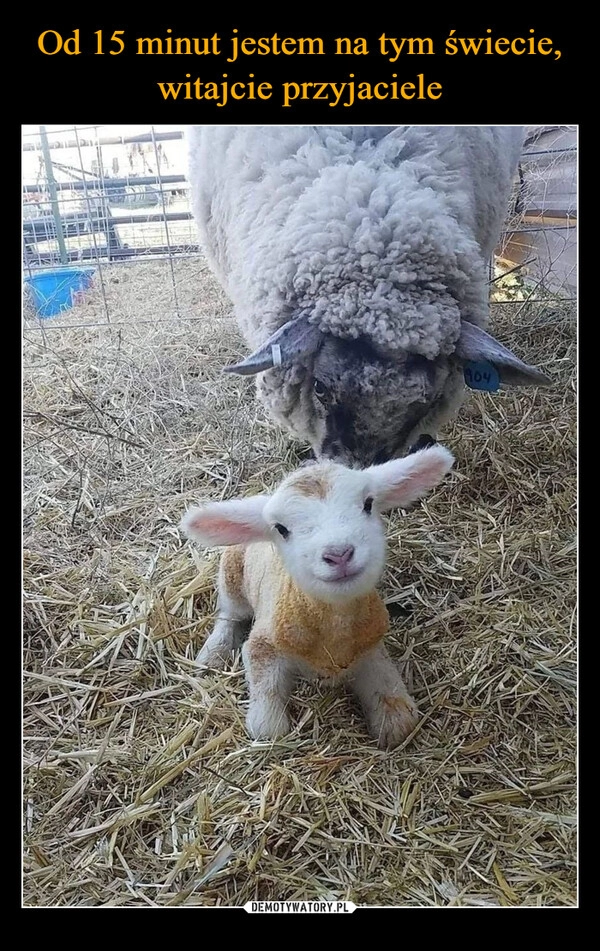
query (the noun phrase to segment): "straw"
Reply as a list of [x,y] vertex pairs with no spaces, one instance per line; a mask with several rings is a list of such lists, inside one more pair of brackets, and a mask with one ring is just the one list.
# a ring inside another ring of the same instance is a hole
[[223,366],[246,353],[225,297],[201,260],[174,262],[183,318],[153,322],[170,314],[170,270],[165,266],[105,267],[104,284],[111,303],[111,327],[86,326],[105,320],[98,284],[58,320],[67,329],[39,331],[35,318],[27,314],[24,349],[24,904],[31,906],[238,906],[255,899],[348,899],[359,905],[422,906],[566,906],[576,904],[575,429],[575,315],[570,303],[494,303],[491,326],[503,342],[553,377],[554,387],[471,394],[456,421],[440,436],[458,458],[455,470],[426,501],[388,519],[389,559],[381,590],[394,616],[387,642],[417,701],[424,721],[406,745],[391,753],[377,749],[354,702],[343,688],[301,683],[293,696],[293,732],[276,743],[252,743],[244,729],[247,695],[240,659],[223,672],[200,672],[193,661],[214,620],[217,551],[201,551],[182,539],[177,526],[188,504],[269,490],[300,462],[306,448],[278,429],[256,401],[252,381],[221,373]]

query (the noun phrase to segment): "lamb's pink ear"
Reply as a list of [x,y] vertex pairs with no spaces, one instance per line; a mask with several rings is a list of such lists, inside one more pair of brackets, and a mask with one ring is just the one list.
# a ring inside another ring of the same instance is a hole
[[395,507],[407,507],[437,485],[454,464],[454,458],[450,451],[441,445],[436,444],[402,458],[371,467],[367,470],[374,493],[377,508],[382,511]]
[[192,506],[185,514],[180,524],[182,531],[190,538],[207,546],[245,544],[258,541],[270,540],[272,535],[262,515],[264,507],[270,498],[266,494],[245,499],[210,503],[202,507]]

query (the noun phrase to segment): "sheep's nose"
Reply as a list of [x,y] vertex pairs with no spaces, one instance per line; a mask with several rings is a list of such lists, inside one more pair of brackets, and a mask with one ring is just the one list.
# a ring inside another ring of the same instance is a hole
[[355,550],[354,546],[350,545],[351,546],[332,546],[328,547],[323,550],[322,559],[328,564],[333,566],[337,565],[342,566],[348,564],[352,558]]

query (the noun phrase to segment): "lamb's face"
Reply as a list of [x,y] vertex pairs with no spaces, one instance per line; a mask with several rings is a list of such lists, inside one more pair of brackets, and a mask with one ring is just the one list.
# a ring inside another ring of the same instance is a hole
[[381,575],[384,565],[386,547],[384,531],[375,496],[375,483],[369,474],[327,462],[296,471],[284,482],[266,505],[263,514],[287,570],[298,586],[309,595],[328,602],[338,602],[358,597],[373,589]]
[[[292,472],[272,496],[253,496],[243,499],[208,503],[202,507],[191,506],[182,520],[181,527],[188,536],[206,545],[245,545],[255,542],[271,542],[277,546],[287,571],[301,589],[314,598],[334,603],[351,600],[369,592],[378,581],[384,566],[385,536],[379,513],[395,507],[407,507],[437,485],[452,466],[453,458],[450,452],[440,445],[433,445],[408,456],[363,470],[350,469],[331,462],[320,463]],[[269,581],[265,578],[265,590],[269,590]]]

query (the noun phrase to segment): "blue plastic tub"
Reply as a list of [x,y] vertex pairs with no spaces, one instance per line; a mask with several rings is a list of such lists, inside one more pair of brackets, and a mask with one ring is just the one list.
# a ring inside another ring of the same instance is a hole
[[25,282],[29,285],[38,316],[45,318],[55,315],[69,308],[73,305],[75,295],[90,286],[94,268],[71,267],[40,272],[25,278]]

